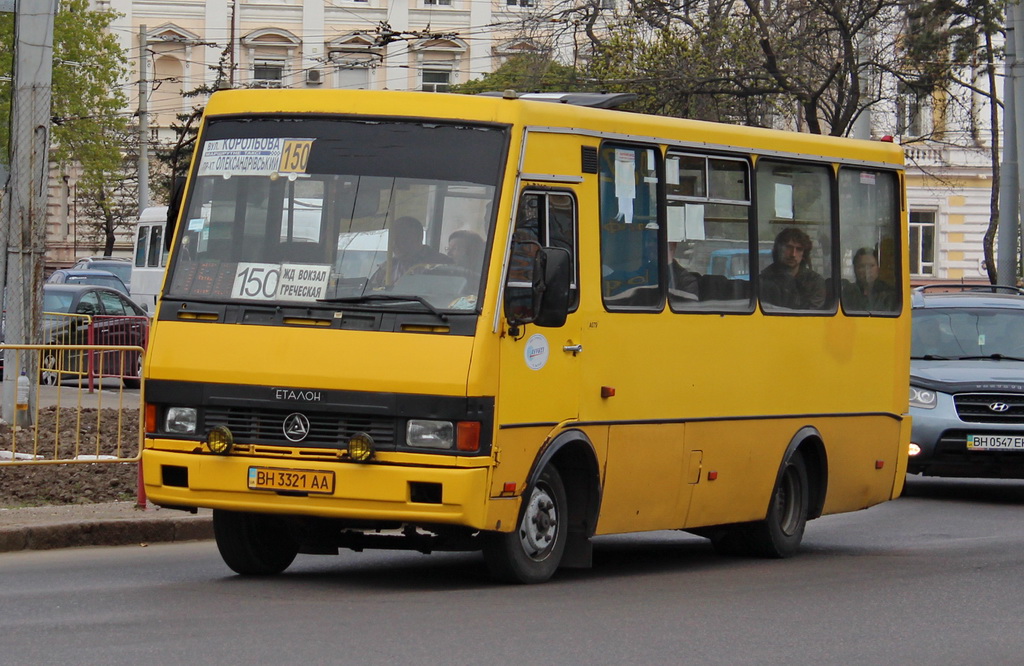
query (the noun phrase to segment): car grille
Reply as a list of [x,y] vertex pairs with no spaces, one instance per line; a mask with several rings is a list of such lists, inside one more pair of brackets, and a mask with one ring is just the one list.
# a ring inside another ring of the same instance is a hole
[[[1024,394],[982,393],[955,394],[954,399],[957,412],[960,419],[965,422],[999,424],[1024,424]],[[996,405],[1006,405],[1005,410],[992,409]]]
[[370,434],[378,448],[394,447],[396,440],[396,421],[392,418],[377,418],[333,412],[301,412],[309,419],[309,434],[299,443],[288,440],[284,435],[283,422],[286,417],[298,410],[280,410],[239,407],[207,407],[205,411],[205,424],[207,428],[217,425],[225,425],[230,429],[236,441],[243,444],[254,444],[345,449],[351,436],[359,432]]

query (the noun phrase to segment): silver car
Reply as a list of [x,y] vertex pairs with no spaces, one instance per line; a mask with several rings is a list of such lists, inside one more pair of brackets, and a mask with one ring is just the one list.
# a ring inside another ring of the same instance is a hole
[[913,422],[908,471],[915,474],[958,477],[1024,478],[1024,291],[1006,287],[976,287],[950,292],[922,286],[913,292],[910,407]]

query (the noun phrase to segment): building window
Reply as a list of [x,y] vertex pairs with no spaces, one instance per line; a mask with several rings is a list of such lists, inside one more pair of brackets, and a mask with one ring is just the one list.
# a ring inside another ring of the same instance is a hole
[[536,0],[506,0],[508,7],[516,7],[531,8],[536,7]]
[[253,64],[253,85],[257,87],[280,87],[284,76],[284,61],[258,60]]
[[897,100],[898,127],[900,136],[921,137],[931,133],[932,129],[931,114],[931,95],[929,91],[924,91],[917,87],[904,84],[899,85]]
[[915,275],[930,276],[934,274],[935,228],[935,211],[911,211],[909,219],[909,234],[910,246],[909,250],[910,268],[910,274]]
[[433,92],[449,92],[451,83],[451,70],[424,69],[422,73],[422,91]]
[[424,5],[429,6],[452,6],[452,0],[423,0]]

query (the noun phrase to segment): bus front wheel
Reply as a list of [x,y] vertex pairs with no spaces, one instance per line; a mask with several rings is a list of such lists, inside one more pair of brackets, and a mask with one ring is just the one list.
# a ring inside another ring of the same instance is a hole
[[257,576],[278,574],[283,571],[292,563],[298,552],[298,546],[290,534],[285,520],[276,516],[214,509],[213,514],[213,525],[216,544],[224,562],[237,574]]
[[522,583],[540,583],[549,579],[557,569],[565,549],[566,539],[567,495],[559,473],[555,468],[548,466],[540,475],[525,498],[516,530],[509,533],[492,532],[485,535],[484,555],[489,569],[494,577],[505,582]]

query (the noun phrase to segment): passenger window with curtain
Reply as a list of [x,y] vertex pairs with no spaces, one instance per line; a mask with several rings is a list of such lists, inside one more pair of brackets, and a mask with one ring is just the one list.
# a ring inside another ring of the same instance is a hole
[[660,310],[663,302],[660,280],[661,263],[660,240],[662,232],[658,217],[658,153],[654,148],[608,144],[602,147],[600,155],[600,237],[602,272],[602,298],[607,309],[637,309]]
[[770,247],[770,262],[758,275],[759,295],[762,308],[767,313],[810,312],[832,312],[835,308],[835,290],[832,281],[832,167],[823,165],[762,159],[757,162],[757,222],[759,246]]
[[751,228],[750,213],[749,168],[746,160],[702,155],[669,153],[666,159],[665,176],[667,200],[667,222],[669,299],[670,307],[675,311],[752,311],[752,296],[750,272],[757,264],[751,258],[750,244]]
[[841,282],[840,293],[842,308],[847,314],[896,314],[900,309],[901,302],[899,208],[897,181],[896,175],[891,172],[849,168],[839,170],[839,215],[842,263],[840,268]]

